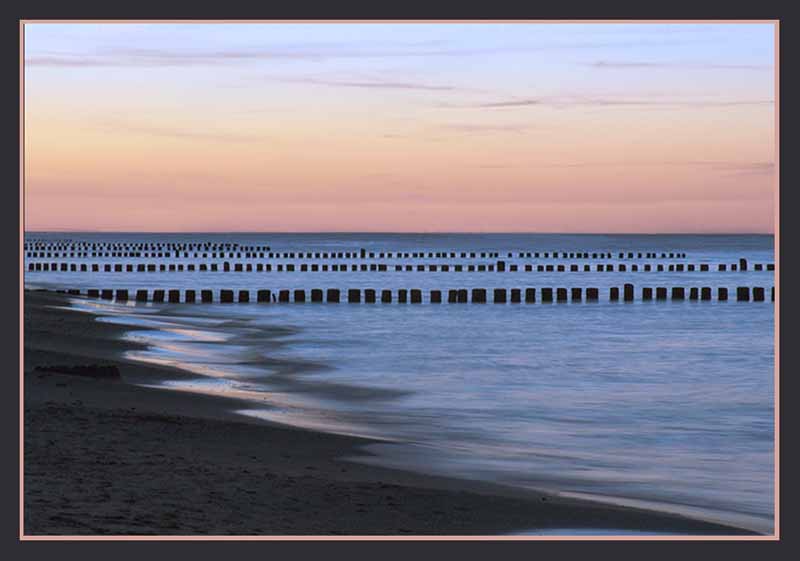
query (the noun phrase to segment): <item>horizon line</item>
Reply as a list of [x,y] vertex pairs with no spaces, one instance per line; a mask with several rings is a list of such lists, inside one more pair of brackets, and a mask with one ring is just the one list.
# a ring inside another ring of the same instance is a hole
[[633,236],[662,235],[717,235],[721,236],[742,235],[756,235],[775,236],[775,232],[738,232],[734,231],[728,232],[628,232],[567,232],[545,231],[343,231],[334,230],[324,231],[230,231],[224,230],[202,231],[141,231],[103,230],[46,229],[42,230],[22,230],[26,234],[157,234],[180,235],[203,234],[271,235],[275,234],[284,235],[290,234],[299,235],[315,234],[366,235],[374,234],[381,235],[629,235]]

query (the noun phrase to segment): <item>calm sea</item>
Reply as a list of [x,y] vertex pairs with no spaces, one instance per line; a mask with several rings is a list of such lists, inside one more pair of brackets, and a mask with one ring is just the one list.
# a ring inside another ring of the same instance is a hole
[[[774,350],[774,307],[769,298],[773,272],[752,270],[755,263],[774,263],[773,236],[238,234],[28,234],[26,238],[124,242],[151,241],[216,241],[269,246],[275,251],[456,251],[498,251],[505,262],[519,264],[520,272],[394,272],[394,263],[494,263],[497,259],[375,259],[390,265],[387,272],[197,272],[130,273],[26,272],[26,286],[60,288],[263,289],[359,288],[424,290],[424,304],[126,304],[75,299],[72,306],[101,313],[101,320],[138,326],[125,337],[147,344],[147,349],[128,353],[133,360],[175,365],[197,374],[192,380],[164,380],[163,387],[244,397],[251,404],[240,413],[298,426],[382,438],[362,461],[669,510],[771,533],[773,524]],[[591,287],[601,289],[597,303],[475,305],[429,304],[428,290],[462,288]],[[642,286],[713,286],[713,301],[649,302],[640,300]],[[640,272],[534,272],[524,272],[524,264],[597,263],[639,263]],[[613,259],[598,260],[518,258],[518,252],[611,251]],[[643,263],[709,263],[710,272],[642,272]],[[764,286],[767,302],[736,303],[735,286]],[[684,252],[686,259],[616,259],[619,252]],[[608,287],[635,284],[636,302],[609,302]],[[75,263],[161,263],[161,259],[90,258]],[[751,265],[747,272],[717,272],[717,263],[735,264],[743,256]],[[731,302],[715,301],[719,285],[731,289]],[[325,260],[280,259],[270,262],[321,263]],[[168,263],[212,262],[204,259],[179,259]]]

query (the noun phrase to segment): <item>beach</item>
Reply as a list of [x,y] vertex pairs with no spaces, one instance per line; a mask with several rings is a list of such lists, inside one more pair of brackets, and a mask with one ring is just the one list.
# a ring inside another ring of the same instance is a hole
[[[126,327],[96,322],[91,314],[53,308],[65,305],[65,296],[46,292],[25,291],[24,460],[24,529],[26,535],[120,534],[137,535],[490,535],[563,528],[600,529],[688,534],[740,534],[746,531],[674,515],[573,499],[511,487],[384,468],[347,460],[368,454],[363,448],[370,440],[294,428],[236,414],[232,399],[142,386],[184,375],[178,370],[128,361],[121,354],[137,344],[119,339]],[[92,364],[116,365],[121,373],[121,380],[98,379],[35,370],[37,366],[71,366]]]

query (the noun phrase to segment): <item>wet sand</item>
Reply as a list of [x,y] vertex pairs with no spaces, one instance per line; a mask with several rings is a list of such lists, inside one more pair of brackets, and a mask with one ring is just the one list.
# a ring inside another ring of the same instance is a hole
[[[52,308],[65,304],[64,295],[25,291],[24,530],[26,535],[114,534],[119,535],[493,535],[554,528],[606,529],[687,534],[742,534],[746,531],[673,515],[583,501],[478,482],[437,477],[352,462],[344,458],[366,455],[367,439],[327,434],[273,424],[231,412],[242,404],[226,398],[136,386],[187,375],[178,370],[135,363],[122,358],[122,352],[136,345],[119,339],[130,328],[94,321],[93,315]],[[36,366],[75,366],[92,364],[117,365],[121,380],[103,380],[35,370]]]

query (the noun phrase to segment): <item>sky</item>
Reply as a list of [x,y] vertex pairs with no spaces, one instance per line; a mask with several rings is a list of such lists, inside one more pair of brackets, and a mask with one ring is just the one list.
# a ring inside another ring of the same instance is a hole
[[774,25],[762,24],[371,23],[111,24],[29,23],[24,26],[24,121],[25,224],[27,231],[467,232],[773,233],[776,180]]

